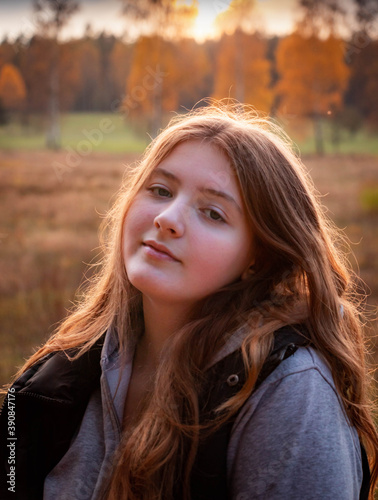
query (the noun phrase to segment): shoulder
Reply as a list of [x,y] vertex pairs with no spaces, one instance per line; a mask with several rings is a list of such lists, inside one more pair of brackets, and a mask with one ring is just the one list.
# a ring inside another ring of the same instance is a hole
[[[260,498],[254,489],[258,484],[267,493],[258,481],[263,477],[263,483],[271,488],[271,499],[281,498],[285,493],[292,492],[291,498],[357,498],[362,476],[359,439],[356,430],[350,426],[335,386],[329,366],[323,357],[311,347],[301,347],[291,356],[281,363],[249,398],[238,416],[232,430],[228,453],[228,463],[233,489],[247,488],[242,478],[246,472],[245,467],[256,474],[254,485],[250,484],[246,491],[255,498]],[[294,471],[296,475],[295,481],[289,477]]]
[[[325,358],[315,349],[311,347],[299,347],[293,354],[279,364],[279,365],[264,381],[251,397],[251,400],[257,401],[262,397],[264,393],[280,388],[281,392],[284,388],[288,388],[298,394],[303,392],[308,393],[315,385],[317,389],[322,389],[332,392],[337,399],[338,395],[332,375],[331,369]],[[310,379],[313,383],[309,386],[307,386]]]
[[69,403],[81,401],[87,394],[91,392],[98,381],[101,373],[100,359],[103,342],[103,337],[99,338],[90,349],[77,358],[73,357],[78,351],[74,348],[67,351],[62,350],[50,352],[21,374],[12,385],[12,390],[17,394],[42,397],[47,401],[49,400],[61,403]]
[[288,415],[300,414],[303,418],[312,411],[321,411],[323,420],[328,415],[330,420],[337,415],[344,423],[349,424],[339,395],[336,388],[329,365],[320,353],[311,347],[300,347],[294,354],[283,361],[266,379],[250,397],[240,413],[235,425],[236,426],[244,420],[248,414],[250,419],[254,414],[259,415],[264,413],[265,419],[272,410],[270,417],[274,419],[277,411],[281,416]]

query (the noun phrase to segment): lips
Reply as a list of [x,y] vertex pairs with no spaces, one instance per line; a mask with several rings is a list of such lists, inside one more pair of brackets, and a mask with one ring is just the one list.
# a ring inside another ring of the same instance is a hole
[[145,246],[148,248],[152,249],[153,252],[156,253],[156,256],[159,256],[160,253],[163,258],[164,255],[176,261],[180,261],[179,260],[168,248],[163,245],[152,240],[147,240],[143,242],[143,246]]

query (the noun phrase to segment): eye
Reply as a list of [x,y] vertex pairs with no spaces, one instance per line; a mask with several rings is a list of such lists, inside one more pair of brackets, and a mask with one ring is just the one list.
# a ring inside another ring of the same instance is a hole
[[217,222],[225,222],[225,219],[221,216],[219,212],[218,212],[213,209],[204,209],[203,211],[210,220]]
[[154,196],[163,198],[167,198],[171,196],[171,193],[166,188],[159,186],[153,186],[147,189],[149,190]]

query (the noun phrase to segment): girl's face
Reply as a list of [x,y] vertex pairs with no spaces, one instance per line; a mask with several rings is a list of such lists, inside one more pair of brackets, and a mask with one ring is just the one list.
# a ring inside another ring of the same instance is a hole
[[240,278],[253,262],[252,236],[237,180],[225,155],[209,143],[192,140],[179,144],[153,171],[133,201],[124,222],[123,255],[127,274],[131,283],[150,299],[191,306],[220,288]]

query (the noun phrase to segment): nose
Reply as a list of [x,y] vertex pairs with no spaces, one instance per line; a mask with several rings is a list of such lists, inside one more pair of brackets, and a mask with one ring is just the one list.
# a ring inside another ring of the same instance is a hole
[[178,237],[182,236],[185,231],[185,223],[186,215],[188,208],[184,206],[177,203],[172,203],[168,206],[155,217],[154,222],[155,227],[161,231],[161,232],[168,233],[173,236]]

